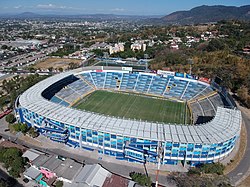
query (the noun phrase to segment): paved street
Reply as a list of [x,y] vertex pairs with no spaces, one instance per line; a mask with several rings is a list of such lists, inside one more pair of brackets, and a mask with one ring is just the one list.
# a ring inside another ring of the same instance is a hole
[[234,184],[236,187],[241,181],[242,177],[246,177],[249,172],[250,166],[250,116],[247,114],[243,112],[242,111],[242,116],[246,126],[247,132],[247,146],[245,154],[243,158],[237,167],[231,172],[227,175],[230,179],[233,185]]

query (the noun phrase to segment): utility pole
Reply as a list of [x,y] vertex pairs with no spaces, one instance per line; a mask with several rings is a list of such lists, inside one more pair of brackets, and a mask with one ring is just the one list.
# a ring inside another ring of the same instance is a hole
[[159,184],[158,179],[159,173],[162,157],[162,150],[163,152],[161,142],[158,142],[157,151],[158,155],[157,156],[157,163],[158,161],[157,166],[156,180],[155,187],[158,187],[158,182]]
[[188,63],[190,66],[190,71],[189,73],[191,76],[192,72],[192,66],[194,63],[192,59],[190,58],[188,59]]

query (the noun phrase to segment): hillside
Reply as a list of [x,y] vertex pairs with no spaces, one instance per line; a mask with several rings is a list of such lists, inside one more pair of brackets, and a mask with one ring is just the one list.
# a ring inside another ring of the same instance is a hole
[[250,20],[250,5],[243,6],[239,7],[229,6],[223,6],[219,5],[213,6],[208,6],[204,5],[202,6],[196,7],[188,11],[178,11],[170,14],[160,19],[166,23],[171,24],[192,24],[201,23],[216,22],[222,20],[238,19],[241,20]]

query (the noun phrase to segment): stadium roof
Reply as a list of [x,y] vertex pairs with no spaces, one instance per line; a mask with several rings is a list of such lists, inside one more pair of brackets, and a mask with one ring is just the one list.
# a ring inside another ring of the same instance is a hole
[[239,135],[241,124],[241,114],[239,110],[236,110],[218,107],[217,112],[213,120],[204,124],[193,126],[157,123],[112,117],[75,109],[66,107],[47,100],[41,94],[44,90],[54,83],[71,75],[78,74],[83,70],[77,70],[67,72],[53,76],[36,84],[22,94],[19,100],[21,106],[29,110],[47,118],[71,125],[80,127],[119,135],[153,140],[189,143],[214,143],[223,142],[230,139],[236,135]]

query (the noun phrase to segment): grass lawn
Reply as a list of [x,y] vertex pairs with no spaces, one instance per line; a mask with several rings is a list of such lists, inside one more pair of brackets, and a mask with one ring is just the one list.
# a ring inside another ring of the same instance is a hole
[[84,98],[72,107],[83,110],[90,111],[110,116],[121,117],[146,121],[183,124],[185,123],[185,117],[187,123],[190,123],[190,114],[187,106],[183,103],[166,100],[137,95],[133,94],[125,93],[117,93],[105,91],[95,91],[90,95]]

